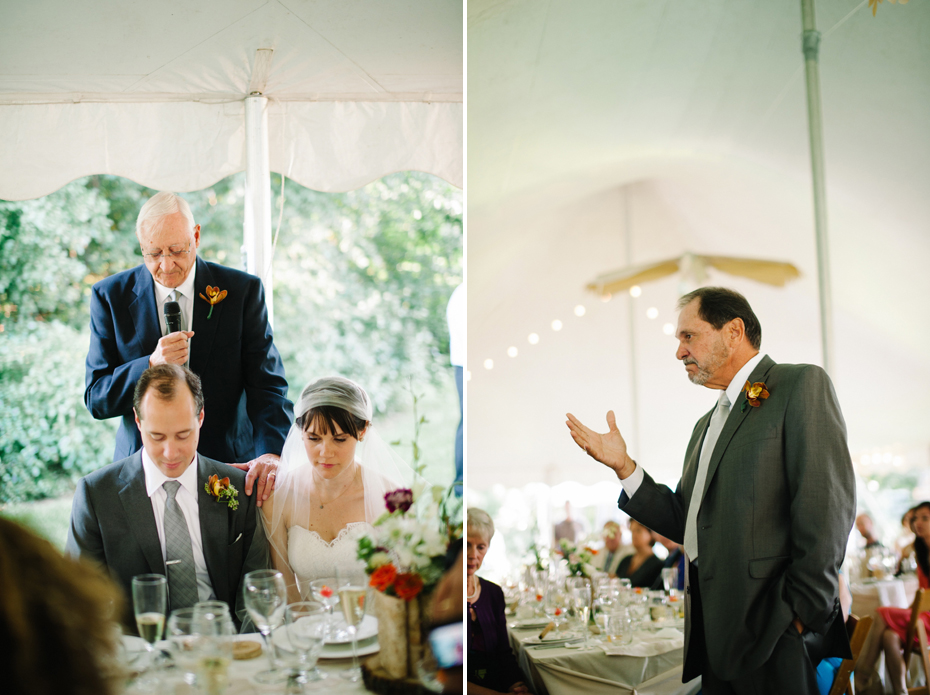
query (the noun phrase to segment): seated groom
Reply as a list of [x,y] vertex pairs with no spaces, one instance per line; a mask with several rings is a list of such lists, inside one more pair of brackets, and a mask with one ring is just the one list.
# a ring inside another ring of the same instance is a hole
[[[272,339],[262,282],[255,276],[198,258],[200,232],[186,200],[170,192],[158,192],[142,206],[135,225],[144,263],[95,283],[90,296],[91,338],[86,363],[84,403],[95,419],[123,418],[115,442],[114,461],[129,457],[143,445],[133,419],[133,389],[142,372],[161,363],[187,366],[199,376],[211,416],[201,431],[199,452],[249,471],[245,492],[250,495],[256,477],[260,500],[270,495],[274,470],[293,418],[282,361]],[[179,304],[178,327],[169,328],[165,309],[169,301]]]
[[[187,368],[165,363],[145,370],[136,384],[133,401],[136,422],[144,447],[129,457],[99,469],[80,480],[74,499],[66,550],[70,555],[87,557],[107,567],[112,577],[124,590],[131,617],[132,598],[131,580],[134,575],[153,573],[167,576],[169,596],[168,610],[190,606],[199,601],[217,599],[228,603],[238,628],[245,618],[242,579],[247,572],[266,567],[266,540],[257,520],[256,497],[241,494],[246,473],[196,453],[204,417],[203,396],[199,378]],[[206,489],[210,477],[227,478],[238,494],[217,496]]]

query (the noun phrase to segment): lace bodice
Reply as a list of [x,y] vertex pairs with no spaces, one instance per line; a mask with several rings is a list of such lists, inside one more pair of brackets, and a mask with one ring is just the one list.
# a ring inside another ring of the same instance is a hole
[[334,576],[336,566],[342,576],[350,572],[364,572],[364,563],[357,559],[357,542],[359,537],[369,532],[373,528],[366,522],[354,522],[347,524],[331,542],[324,541],[317,532],[309,530],[301,526],[288,527],[288,559],[291,567],[300,579],[310,581],[316,579]]

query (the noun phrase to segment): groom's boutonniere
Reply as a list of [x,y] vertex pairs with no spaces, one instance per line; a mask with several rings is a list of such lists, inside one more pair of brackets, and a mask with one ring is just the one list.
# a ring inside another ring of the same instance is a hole
[[225,299],[227,295],[227,290],[220,290],[219,287],[213,287],[208,285],[205,289],[206,296],[202,293],[199,294],[200,297],[209,303],[211,307],[207,319],[209,320],[212,315],[213,307],[217,304]]
[[221,479],[215,474],[210,477],[205,485],[205,489],[207,493],[216,498],[217,501],[225,501],[230,510],[235,510],[239,507],[238,496],[238,492],[235,486],[231,485],[228,477]]
[[761,400],[767,399],[770,395],[764,382],[756,382],[751,385],[748,380],[743,389],[746,394],[746,402],[745,400],[740,411],[744,412],[747,404],[753,407],[759,407],[761,404]]

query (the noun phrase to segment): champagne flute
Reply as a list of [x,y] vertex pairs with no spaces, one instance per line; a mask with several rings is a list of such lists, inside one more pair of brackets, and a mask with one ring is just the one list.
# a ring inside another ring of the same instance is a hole
[[[144,574],[133,577],[131,581],[134,614],[139,634],[145,642],[150,668],[154,663],[154,643],[159,640],[163,632],[167,603],[167,581],[163,575],[151,574]],[[157,678],[146,679],[140,684],[144,689],[153,688],[157,685]]]
[[315,602],[298,602],[287,605],[286,614],[287,633],[291,643],[298,655],[300,678],[302,682],[316,681],[325,678],[316,665],[329,631],[329,622],[325,605]]
[[256,570],[245,575],[243,586],[245,607],[264,640],[268,651],[270,668],[255,675],[255,680],[262,684],[276,684],[288,679],[287,669],[281,669],[276,666],[273,640],[271,636],[272,630],[280,624],[284,616],[286,601],[286,588],[282,574],[274,570]]
[[357,651],[357,630],[365,616],[368,592],[368,588],[365,582],[359,578],[353,577],[343,580],[338,590],[341,609],[347,624],[352,641],[352,647],[353,663],[350,669],[341,673],[342,678],[356,682],[361,678],[361,670],[359,666]]

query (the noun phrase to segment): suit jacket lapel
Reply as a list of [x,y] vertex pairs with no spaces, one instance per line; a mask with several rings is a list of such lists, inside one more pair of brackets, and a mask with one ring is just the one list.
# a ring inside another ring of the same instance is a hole
[[129,526],[146,559],[152,573],[167,574],[151,502],[146,489],[140,449],[124,466],[119,479],[125,484],[118,492]]
[[682,482],[682,493],[686,506],[690,503],[698,468],[701,448],[713,413],[713,409],[706,414],[702,418],[695,427],[695,431],[702,432],[695,443],[693,443],[688,453],[683,471]]
[[156,343],[162,336],[161,322],[157,314],[157,307],[152,276],[144,266],[140,266],[136,269],[134,287],[135,298],[129,305],[129,310],[134,326],[137,339],[146,345]]
[[228,519],[229,512],[226,504],[218,501],[206,492],[205,486],[210,476],[215,474],[222,476],[222,471],[218,470],[214,461],[198,454],[198,504],[200,520],[202,544],[205,560],[215,595],[219,600],[229,601],[228,573],[226,548]]
[[[720,434],[708,466],[708,471],[704,489],[705,496],[722,457],[732,438],[740,427],[752,408],[748,407],[744,409],[742,404],[746,402],[746,391],[741,391],[740,395],[735,402]],[[753,382],[762,380],[775,363],[771,358],[766,355],[753,370],[750,375],[748,381]]]
[[192,329],[196,334],[191,341],[191,356],[190,367],[196,374],[203,374],[206,366],[206,361],[212,352],[217,330],[223,310],[223,302],[213,306],[213,312],[210,316],[210,304],[200,296],[206,297],[206,287],[214,284],[213,274],[205,261],[198,257],[196,263],[196,270],[194,290]]

